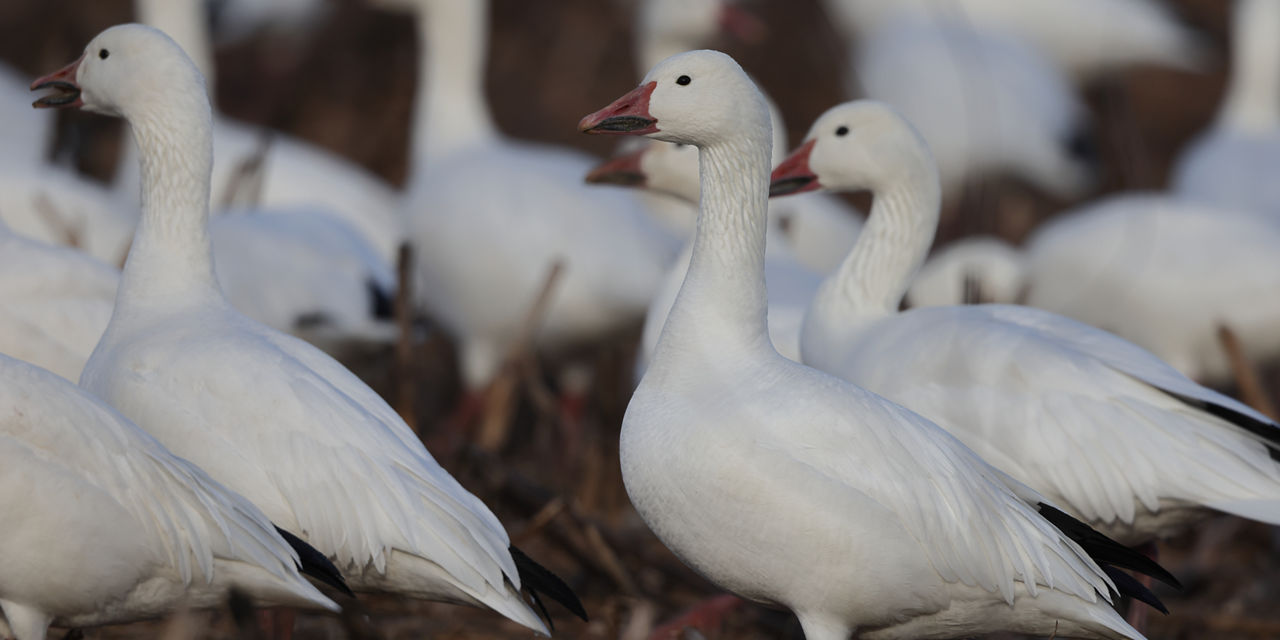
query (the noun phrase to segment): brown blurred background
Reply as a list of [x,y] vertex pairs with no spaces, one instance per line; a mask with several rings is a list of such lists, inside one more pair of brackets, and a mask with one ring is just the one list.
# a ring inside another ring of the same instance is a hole
[[[568,457],[539,375],[521,376],[496,451],[438,445],[435,426],[457,398],[449,343],[433,333],[414,358],[415,415],[424,437],[445,466],[498,513],[517,543],[562,576],[580,593],[594,619],[587,625],[556,611],[557,637],[638,639],[685,608],[718,592],[685,568],[654,539],[627,503],[617,464],[617,432],[630,388],[632,334],[600,349],[583,443]],[[406,17],[385,13],[353,0],[335,0],[333,11],[309,33],[267,34],[217,48],[217,104],[223,113],[244,121],[269,125],[343,154],[399,186],[403,182],[417,56],[412,22]],[[576,120],[633,87],[637,81],[631,43],[631,3],[605,0],[493,0],[488,92],[498,124],[510,136],[577,146],[606,157],[616,141],[577,134]],[[1225,83],[1227,2],[1223,0],[1170,0],[1187,21],[1207,35],[1220,51],[1219,65],[1207,74],[1137,68],[1086,90],[1097,124],[1094,136],[1106,171],[1102,189],[1160,188],[1181,145],[1212,118]],[[1280,561],[1271,529],[1222,519],[1191,536],[1162,545],[1163,560],[1188,586],[1182,595],[1158,590],[1174,614],[1152,620],[1150,638],[1280,638]],[[747,0],[745,7],[768,23],[766,39],[750,45],[725,39],[717,46],[736,57],[782,107],[794,142],[822,111],[843,99],[844,47],[816,0]],[[0,59],[35,77],[73,60],[91,37],[107,26],[133,19],[130,0],[0,0]],[[516,638],[530,635],[497,615],[473,609],[384,598],[363,598],[369,620],[307,616],[299,621],[299,638]],[[937,242],[979,231],[1015,240],[1066,205],[1013,181],[993,177],[948,205]],[[113,174],[121,125],[115,120],[63,110],[56,153],[103,180]],[[235,636],[228,613],[180,615],[175,621],[85,631],[93,639],[167,634],[171,638]],[[800,638],[798,624],[787,614],[742,605],[726,615],[723,628],[707,635],[724,638]],[[376,387],[391,394],[394,378],[390,353],[376,353],[350,363]]]

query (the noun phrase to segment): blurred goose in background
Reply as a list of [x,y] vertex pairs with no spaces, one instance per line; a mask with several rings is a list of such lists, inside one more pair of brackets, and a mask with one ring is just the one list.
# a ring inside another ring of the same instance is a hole
[[[827,278],[810,306],[801,335],[802,361],[897,402],[939,424],[996,467],[1027,484],[1076,517],[1126,545],[1171,535],[1215,510],[1280,525],[1280,428],[1272,420],[1228,397],[1198,385],[1137,346],[1098,329],[1038,309],[1008,305],[921,307],[898,313],[900,303],[933,238],[941,206],[938,177],[925,142],[900,114],[881,102],[857,101],[833,107],[815,121],[803,145],[773,172],[774,194],[822,188],[872,191],[875,200],[865,228],[840,269]],[[1099,260],[1085,245],[1076,247],[1080,261]]]
[[205,8],[209,16],[210,29],[216,41],[234,43],[265,33],[271,37],[295,37],[310,32],[333,11],[335,3],[331,0],[204,0]]
[[47,244],[12,233],[0,220],[0,352],[37,365],[74,383],[105,329],[111,315],[120,274],[118,270],[79,251]]
[[1172,190],[1180,196],[1214,205],[1267,214],[1280,220],[1280,182],[1275,179],[1276,166],[1280,166],[1280,3],[1273,0],[1237,0],[1232,17],[1232,63],[1226,92],[1214,122],[1208,130],[1187,145],[1173,171]]
[[935,251],[924,263],[908,288],[905,300],[913,307],[953,305],[980,302],[1015,303],[1023,295],[1025,272],[1021,250],[994,236],[971,236],[956,240]]
[[584,616],[574,593],[515,549],[495,516],[439,466],[412,431],[378,395],[343,366],[311,345],[251,320],[230,307],[214,276],[207,226],[212,155],[212,114],[198,69],[171,39],[149,26],[123,25],[105,30],[89,43],[80,59],[32,85],[57,90],[39,101],[42,106],[78,106],[128,119],[142,165],[143,210],[108,328],[81,376],[81,386],[103,398],[170,448],[254,502],[279,525],[297,533],[335,562],[354,590],[383,592],[487,607],[543,635],[548,629],[522,597],[521,588],[543,589]]
[[1059,198],[1075,198],[1091,188],[1095,177],[1094,160],[1088,150],[1087,114],[1064,75],[1028,43],[1003,33],[983,31],[959,24],[935,23],[900,15],[857,40],[851,64],[861,95],[890,104],[903,113],[919,129],[936,158],[945,196],[956,195],[964,184],[981,176],[1006,174],[1018,177]]
[[[766,337],[764,264],[770,140],[768,113],[760,94],[732,58],[714,51],[695,51],[671,57],[651,70],[638,88],[579,122],[583,132],[636,134],[699,147],[703,189],[690,269],[661,336],[654,359],[629,404],[620,436],[620,461],[628,495],[642,519],[679,558],[707,579],[749,600],[794,611],[808,640],[970,637],[1000,630],[1066,637],[1141,639],[1107,603],[1113,584],[1087,553],[1095,542],[1162,573],[1156,566],[1096,534],[1082,549],[1059,526],[1080,533],[1089,529],[1045,504],[1037,493],[993,468],[929,421],[862,389],[779,356]],[[1114,585],[1157,602],[1125,575]]]
[[54,128],[54,122],[50,114],[31,109],[31,101],[24,76],[0,61],[0,171],[11,165],[43,165],[51,145]]
[[1059,70],[1078,81],[1086,81],[1133,65],[1150,64],[1197,71],[1204,64],[1206,53],[1202,38],[1178,20],[1168,4],[1153,0],[947,0],[825,0],[828,12],[845,32],[865,37],[896,19],[906,17],[917,21],[938,24],[958,24],[969,28],[1016,37],[1034,46]]
[[337,606],[299,574],[299,569],[336,588],[346,590],[338,571],[320,553],[285,531],[277,529],[252,503],[216,482],[196,466],[176,456],[105,403],[55,374],[0,354],[0,512],[22,514],[0,529],[0,612],[0,634],[18,640],[43,640],[50,625],[79,628],[157,618],[181,607],[202,608],[222,606],[230,589],[238,589],[262,604],[338,610]]
[[[524,332],[528,315],[555,262],[564,265],[534,343],[543,350],[600,338],[641,318],[677,250],[677,240],[657,227],[633,193],[587,186],[581,180],[597,161],[575,150],[511,140],[496,130],[483,91],[483,72],[488,42],[487,1],[422,0],[388,0],[382,4],[412,11],[418,24],[420,56],[406,221],[416,260],[416,300],[459,341],[463,383],[474,393],[489,384]],[[561,389],[577,395],[581,390]]]
[[280,207],[273,210],[230,211],[211,218],[209,226],[217,279],[230,304],[244,314],[275,329],[296,335],[332,354],[341,354],[362,344],[387,344],[395,340],[396,328],[392,316],[397,277],[373,245],[346,220],[326,213]]
[[1194,202],[1160,193],[1136,192],[1112,195],[1065,212],[1035,230],[1025,244],[1028,291],[1025,303],[1103,328],[1148,349],[1186,375],[1205,384],[1229,383],[1233,373],[1217,332],[1222,325],[1236,333],[1245,354],[1256,363],[1280,357],[1280,295],[1280,226],[1273,217]]
[[[291,211],[323,212],[340,217],[362,233],[388,264],[394,264],[403,236],[403,227],[398,211],[398,196],[390,186],[367,170],[333,152],[273,130],[264,150],[264,131],[214,113],[214,169],[211,195],[218,200],[229,192],[243,161],[263,153],[259,170],[261,181],[257,204],[267,208],[283,207]],[[203,74],[207,88],[212,96],[216,77],[213,54],[201,0],[134,0],[139,21],[168,33],[186,50]],[[116,190],[126,200],[136,202],[139,180],[135,147],[126,141],[126,152],[116,176]]]

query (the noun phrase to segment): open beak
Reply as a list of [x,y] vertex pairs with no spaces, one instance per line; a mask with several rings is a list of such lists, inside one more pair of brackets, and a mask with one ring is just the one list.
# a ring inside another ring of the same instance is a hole
[[742,43],[751,45],[760,43],[765,40],[769,32],[768,26],[760,18],[731,2],[727,2],[723,6],[718,17],[719,27]]
[[645,147],[632,152],[617,156],[601,164],[588,173],[585,179],[587,183],[610,184],[633,187],[644,187],[648,178],[641,169],[641,159],[649,148]]
[[651,81],[622,96],[609,105],[583,118],[578,125],[581,132],[592,134],[643,135],[658,132],[657,121],[649,112],[650,97],[656,87],[656,81]]
[[815,138],[805,143],[797,149],[773,170],[771,177],[770,196],[780,196],[816,190],[822,188],[816,176],[809,167],[809,160],[810,154],[816,142]]
[[54,88],[55,92],[44,96],[36,100],[32,104],[34,108],[73,108],[83,106],[80,87],[76,83],[76,75],[79,66],[84,59],[84,54],[78,59],[61,69],[34,81],[30,86],[31,91]]

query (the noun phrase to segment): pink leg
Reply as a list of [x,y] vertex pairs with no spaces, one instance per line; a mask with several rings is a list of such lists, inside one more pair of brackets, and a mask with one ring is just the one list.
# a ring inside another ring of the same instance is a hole
[[677,640],[685,628],[691,627],[710,637],[722,626],[725,616],[742,605],[744,601],[736,596],[729,594],[724,594],[700,602],[677,617],[659,626],[649,635],[648,640]]
[[[1130,599],[1126,620],[1133,627],[1144,634],[1150,609],[1146,604]],[[1157,544],[1153,541],[1140,546],[1139,550],[1153,560],[1157,560],[1158,552]],[[1136,578],[1145,587],[1149,589],[1153,586],[1154,581],[1150,576],[1140,575]]]

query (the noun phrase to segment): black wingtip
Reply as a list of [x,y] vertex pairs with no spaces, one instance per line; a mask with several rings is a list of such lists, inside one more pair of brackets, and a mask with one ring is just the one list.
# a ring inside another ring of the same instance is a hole
[[1149,557],[1115,541],[1062,511],[1043,503],[1038,503],[1039,511],[1042,516],[1080,546],[1098,565],[1109,565],[1134,571],[1151,577],[1177,589],[1182,589],[1180,582],[1169,572]]
[[366,281],[366,287],[370,295],[370,310],[374,319],[387,320],[394,319],[394,293],[386,290],[376,281],[371,278]]
[[537,595],[540,591],[563,606],[576,616],[584,621],[589,621],[588,615],[579,599],[572,589],[557,576],[530,558],[520,550],[512,545],[509,550],[515,563],[522,587],[528,589],[546,617],[546,611]]
[[1274,422],[1259,420],[1251,416],[1222,405],[1170,392],[1166,392],[1187,404],[1226,421],[1247,432],[1262,439],[1267,447],[1271,460],[1280,461],[1280,425]]
[[276,530],[298,555],[300,572],[334,588],[348,596],[354,597],[354,593],[349,588],[340,572],[333,563],[318,550],[288,531],[277,526]]
[[1102,566],[1104,570],[1115,585],[1119,594],[1144,603],[1168,616],[1169,611],[1153,592],[1131,576],[1114,567],[1108,566]]

